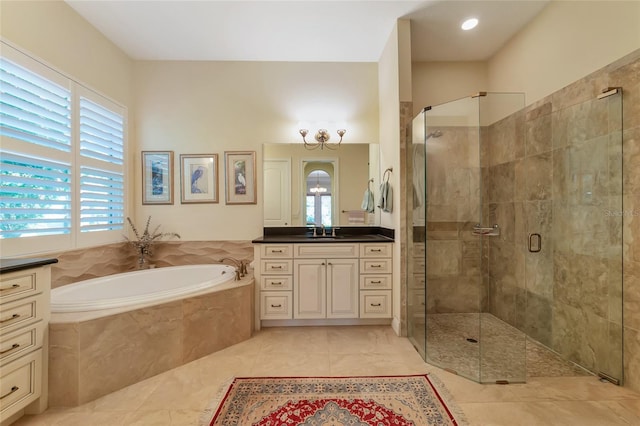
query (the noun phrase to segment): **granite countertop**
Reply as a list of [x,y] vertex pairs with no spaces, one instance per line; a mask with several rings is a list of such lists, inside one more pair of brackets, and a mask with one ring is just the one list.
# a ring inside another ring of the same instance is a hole
[[17,271],[31,268],[41,266],[57,263],[59,261],[55,258],[22,258],[18,259],[0,259],[0,273],[5,273]]
[[272,228],[264,228],[263,236],[255,239],[251,242],[259,244],[270,243],[346,243],[369,242],[394,242],[394,230],[378,227],[336,227],[336,236],[331,236],[332,228],[327,228],[327,236],[313,236],[313,231],[306,227],[274,227]]

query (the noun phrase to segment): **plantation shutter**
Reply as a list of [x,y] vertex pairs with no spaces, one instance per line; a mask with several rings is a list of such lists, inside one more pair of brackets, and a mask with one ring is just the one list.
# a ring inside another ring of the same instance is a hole
[[0,135],[67,152],[71,151],[71,91],[3,58],[0,58],[0,91],[1,95],[0,112]]
[[3,152],[0,161],[0,208],[2,220],[0,227],[0,238],[11,238],[46,235],[67,234],[71,231],[71,169],[70,165],[13,153]]
[[0,159],[0,239],[34,236],[67,234],[71,233],[71,94],[70,90],[27,69],[5,58],[0,58],[0,135],[3,139]]
[[80,172],[80,232],[87,232],[123,229],[124,220],[124,177],[123,162],[124,140],[124,121],[123,116],[85,97],[80,97],[80,112],[79,116],[81,165]]

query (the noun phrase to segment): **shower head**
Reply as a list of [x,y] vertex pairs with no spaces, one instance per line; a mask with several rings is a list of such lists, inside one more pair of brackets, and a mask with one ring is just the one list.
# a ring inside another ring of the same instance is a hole
[[437,138],[441,136],[442,136],[443,133],[439,130],[435,130],[427,135],[425,139],[433,138]]

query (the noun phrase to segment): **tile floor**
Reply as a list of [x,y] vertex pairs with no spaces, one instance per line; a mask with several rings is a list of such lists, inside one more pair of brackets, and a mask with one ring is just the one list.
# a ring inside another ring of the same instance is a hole
[[443,382],[470,425],[551,425],[574,426],[640,425],[640,394],[603,382],[592,376],[547,378],[533,377],[525,384],[497,385],[481,385],[424,363],[407,339],[396,336],[390,327],[365,326],[361,327],[299,327],[262,329],[249,340],[75,408],[53,408],[40,415],[23,417],[15,425],[72,425],[111,426],[197,425],[202,411],[208,406],[223,384],[233,376],[314,376],[383,375],[433,373]]

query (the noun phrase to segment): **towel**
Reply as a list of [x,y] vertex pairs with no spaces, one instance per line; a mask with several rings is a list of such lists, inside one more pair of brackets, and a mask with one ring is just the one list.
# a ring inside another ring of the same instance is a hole
[[378,206],[380,208],[385,212],[392,212],[393,204],[393,192],[388,180],[381,184],[380,189],[380,196]]
[[368,188],[367,188],[364,193],[363,201],[362,202],[361,209],[369,213],[373,213],[374,211],[374,199],[373,192]]

